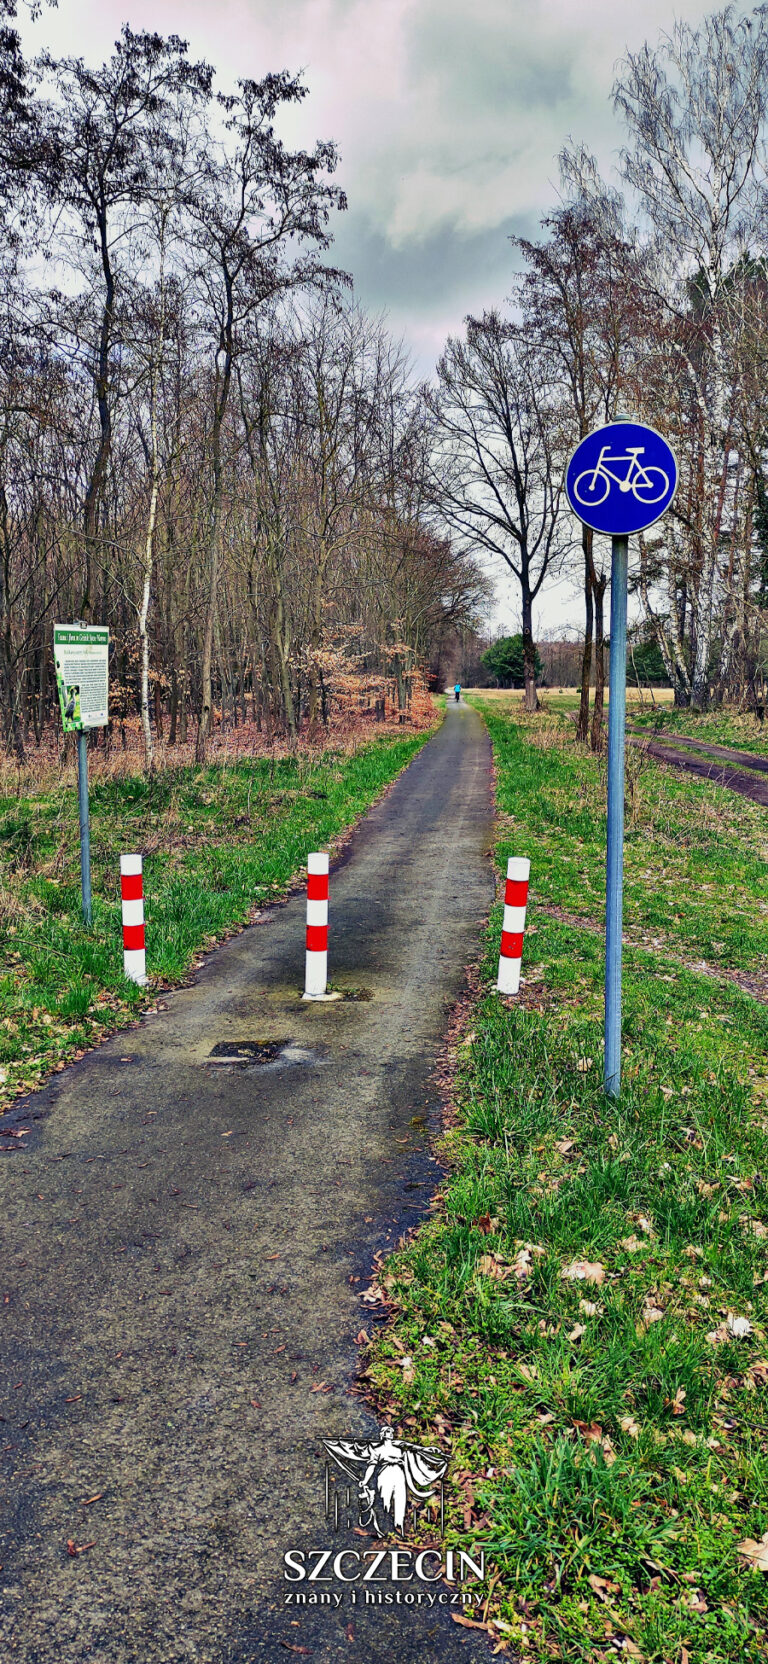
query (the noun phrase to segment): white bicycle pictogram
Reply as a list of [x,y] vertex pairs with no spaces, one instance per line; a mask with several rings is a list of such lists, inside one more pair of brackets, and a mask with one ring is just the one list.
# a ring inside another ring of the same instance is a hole
[[[610,455],[608,444],[601,448],[595,467],[584,470],[575,480],[572,488],[574,499],[585,506],[595,507],[604,502],[609,494],[612,483],[618,485],[620,492],[624,494],[631,492],[640,504],[651,505],[660,502],[668,492],[670,483],[668,475],[659,467],[642,465],[639,460],[646,447],[641,446],[629,447],[624,455]],[[608,463],[628,466],[626,476],[622,478],[608,467]],[[582,490],[582,482],[587,482]]]

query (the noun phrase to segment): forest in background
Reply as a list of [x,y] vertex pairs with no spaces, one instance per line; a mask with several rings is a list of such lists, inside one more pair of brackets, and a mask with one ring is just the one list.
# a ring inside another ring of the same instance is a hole
[[566,564],[580,572],[585,606],[579,737],[599,749],[602,737],[609,543],[574,523],[564,499],[564,470],[570,451],[592,429],[627,413],[663,432],[678,456],[679,488],[671,510],[646,534],[631,540],[630,580],[644,646],[656,646],[678,705],[698,710],[728,700],[761,711],[765,703],[768,602],[768,15],[763,7],[744,17],[729,5],[695,27],[682,22],[620,63],[612,97],[625,134],[616,184],[606,182],[589,150],[572,141],[560,153],[560,202],[542,221],[540,239],[512,238],[517,265],[506,303],[467,320],[464,331],[447,342],[429,398],[438,436],[436,495],[461,548],[481,548],[512,571],[518,585],[526,661],[526,706],[536,707],[533,607]]
[[333,143],[291,152],[277,135],[279,115],[306,95],[302,80],[280,72],[220,94],[208,65],[191,63],[183,41],[124,29],[110,60],[96,69],[76,58],[25,65],[7,1],[1,60],[3,229],[0,364],[0,687],[6,743],[20,761],[56,722],[52,622],[82,619],[111,627],[111,730],[123,738],[139,714],[149,766],[159,737],[172,746],[194,738],[197,760],[204,760],[215,720],[229,731],[253,722],[267,740],[314,730],[350,710],[408,718],[425,669],[454,630],[472,623],[488,587],[473,555],[454,546],[425,513],[426,450],[421,401],[400,346],[353,302],[350,279],[327,262],[334,216],[345,208]]
[[768,590],[768,269],[768,17],[724,8],[696,28],[682,23],[620,65],[613,96],[627,135],[618,187],[604,181],[591,154],[573,141],[560,155],[561,197],[536,239],[512,238],[509,295],[448,339],[431,383],[417,383],[402,345],[355,301],[350,276],[332,265],[333,224],[346,205],[333,141],[293,151],[279,137],[281,117],[307,95],[303,79],[283,70],[220,92],[210,65],[192,62],[183,40],[124,28],[109,60],[95,68],[79,58],[24,60],[14,0],[0,0],[0,701],[5,748],[18,760],[58,739],[51,639],[54,620],[108,623],[112,637],[110,746],[141,738],[150,769],[158,746],[192,745],[202,762],[215,732],[258,731],[268,743],[322,731],[352,715],[407,720],[426,686],[481,655],[494,575],[510,569],[517,585],[528,708],[537,704],[533,610],[565,567],[581,582],[584,612],[579,738],[601,747],[606,656],[607,544],[575,523],[562,494],[566,458],[591,428],[628,411],[663,431],[679,456],[680,486],[672,511],[634,546],[631,583],[642,617],[641,646],[660,660],[678,704],[696,709],[725,700],[764,705]]

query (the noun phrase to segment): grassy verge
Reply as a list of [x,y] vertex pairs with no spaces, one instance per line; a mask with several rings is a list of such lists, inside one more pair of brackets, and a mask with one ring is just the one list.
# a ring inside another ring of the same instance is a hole
[[[655,689],[654,704],[646,691],[641,695],[630,685],[627,689],[627,720],[630,727],[647,730],[650,738],[654,733],[671,739],[678,734],[701,740],[704,744],[718,744],[768,757],[768,728],[747,712],[740,713],[730,708],[721,708],[699,714],[689,709],[677,709],[671,704],[672,694],[670,689]],[[544,691],[542,698],[549,713],[575,716],[579,706],[578,690],[560,691],[553,687]],[[491,709],[497,703],[506,710],[522,707],[522,695],[499,690],[484,690],[478,696],[486,707]],[[608,707],[608,691],[606,687],[605,702]]]
[[[768,914],[768,819],[763,808],[697,777],[675,773],[628,747],[625,852],[625,921],[630,930],[650,943],[659,939],[674,943],[682,956],[733,970],[758,971],[765,967]],[[498,776],[498,806],[513,817],[519,846],[533,857],[532,885],[537,899],[602,921],[605,897],[606,762],[576,748],[571,725],[564,718],[546,714],[525,720],[516,710],[514,722],[499,703],[482,707],[493,740]]]
[[246,922],[255,905],[278,896],[305,862],[308,849],[326,845],[357,818],[415,755],[430,734],[381,737],[352,753],[327,751],[318,758],[264,759],[164,769],[149,781],[139,774],[94,784],[90,793],[94,907],[94,929],[87,931],[81,921],[77,797],[74,788],[58,786],[33,797],[0,798],[0,848],[3,864],[0,892],[0,1105],[30,1087],[109,1030],[132,1020],[154,997],[123,978],[119,869],[120,852],[144,852],[148,974],[154,985],[183,981],[199,950]]
[[[397,1312],[369,1363],[374,1391],[416,1438],[450,1440],[453,1456],[448,1539],[454,1546],[485,1546],[489,1566],[487,1625],[499,1648],[537,1660],[641,1659],[654,1664],[715,1664],[768,1657],[768,1575],[753,1564],[768,1544],[768,1129],[764,1103],[768,1010],[733,986],[682,968],[677,945],[726,930],[729,909],[696,882],[697,861],[718,856],[709,825],[709,797],[666,776],[651,785],[648,811],[659,834],[629,837],[630,894],[637,906],[656,909],[670,947],[626,949],[624,1087],[620,1106],[609,1105],[601,1089],[602,945],[599,935],[547,915],[537,900],[587,913],[599,897],[601,815],[592,760],[561,743],[555,720],[513,724],[495,707],[491,717],[500,805],[508,815],[498,854],[529,852],[534,856],[524,998],[504,1003],[492,992],[501,910],[492,919],[480,991],[458,1054],[454,1086],[458,1117],[444,1144],[449,1167],[439,1210],[409,1247],[387,1262],[384,1284]],[[759,873],[750,822],[729,836],[728,867],[716,872],[740,896]],[[761,944],[733,937],[728,950],[748,956]],[[674,867],[674,892],[660,881]]]
[[700,714],[687,710],[665,705],[650,710],[646,705],[642,710],[633,709],[630,713],[631,726],[646,729],[663,737],[681,734],[708,744],[718,744],[764,756],[768,755],[768,731],[752,714],[725,710],[716,710]]

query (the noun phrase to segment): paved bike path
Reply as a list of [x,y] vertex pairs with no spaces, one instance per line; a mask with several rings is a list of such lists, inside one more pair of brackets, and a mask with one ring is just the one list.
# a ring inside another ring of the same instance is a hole
[[[422,1124],[437,1102],[430,1078],[450,1008],[492,896],[490,749],[477,713],[464,706],[448,710],[444,725],[360,826],[331,881],[331,977],[336,984],[372,997],[329,1004],[302,1003],[304,904],[299,895],[210,955],[194,986],[165,996],[168,1008],[90,1054],[26,1104],[29,1146],[0,1165],[0,1218],[4,1275],[0,1476],[0,1657],[32,1664],[246,1664],[298,1654],[353,1664],[467,1664],[486,1656],[484,1638],[454,1625],[445,1609],[292,1610],[283,1604],[282,1557],[288,1547],[332,1546],[322,1511],[322,1438],[367,1438],[376,1424],[350,1392],[366,1309],[360,1301],[374,1253],[419,1217],[436,1179]],[[211,1063],[212,1048],[247,1042],[281,1045],[272,1063],[243,1067]]]

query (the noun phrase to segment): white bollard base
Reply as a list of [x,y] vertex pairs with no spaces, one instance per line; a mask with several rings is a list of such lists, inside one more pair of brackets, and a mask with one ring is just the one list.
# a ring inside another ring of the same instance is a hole
[[325,994],[327,987],[327,950],[306,950],[305,978],[305,994],[316,997]]
[[496,987],[499,992],[510,995],[517,995],[519,991],[521,972],[521,960],[501,957],[499,963],[498,978]]
[[146,985],[148,981],[146,974],[146,955],[144,949],[125,949],[124,954],[124,974],[126,978],[142,986]]
[[336,991],[326,992],[316,994],[305,992],[302,995],[302,1000],[311,1001],[333,1002],[343,998],[342,992]]

